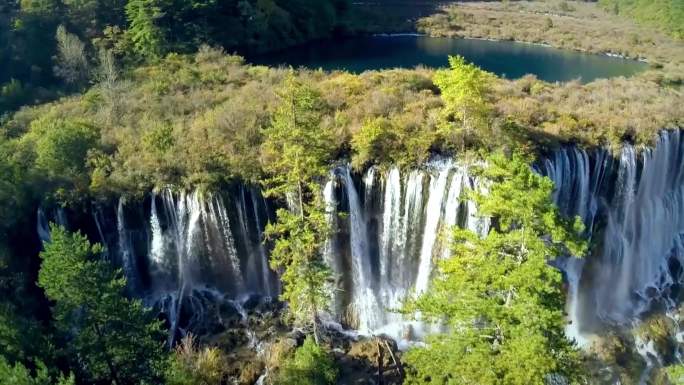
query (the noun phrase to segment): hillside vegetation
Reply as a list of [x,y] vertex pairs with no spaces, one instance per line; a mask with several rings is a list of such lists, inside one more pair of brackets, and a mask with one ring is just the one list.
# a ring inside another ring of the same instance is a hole
[[[391,364],[397,373],[393,384],[478,383],[484,385],[528,385],[600,383],[606,372],[619,367],[620,383],[635,384],[643,369],[642,360],[624,339],[606,336],[596,352],[581,353],[564,335],[566,291],[560,271],[546,262],[558,255],[583,255],[587,250],[580,221],[562,217],[552,201],[553,183],[530,168],[533,157],[562,144],[620,147],[625,141],[649,146],[660,130],[684,128],[684,49],[680,41],[590,4],[575,2],[519,2],[459,4],[420,21],[421,30],[434,35],[517,40],[593,52],[612,53],[648,59],[653,68],[633,78],[614,78],[590,82],[547,83],[530,76],[515,80],[501,79],[454,55],[445,69],[414,68],[352,73],[254,66],[232,51],[259,52],[354,29],[378,14],[354,18],[347,0],[14,0],[0,4],[0,147],[0,384],[53,385],[197,385],[254,384],[263,373],[269,374],[264,383],[288,385],[344,383],[349,372],[366,381]],[[81,234],[51,225],[48,242],[41,244],[36,233],[37,208],[62,206],[89,216],[93,205],[146,197],[153,189],[228,191],[234,182],[261,186],[279,209],[265,230],[272,268],[278,271],[283,289],[279,304],[262,319],[244,317],[238,308],[225,322],[273,329],[276,340],[260,340],[256,333],[241,337],[223,329],[210,336],[164,338],[169,326],[139,300],[129,297],[125,275],[106,258],[107,251]],[[360,171],[370,166],[419,168],[434,154],[489,161],[490,169],[472,168],[491,194],[470,193],[492,225],[487,237],[464,231],[445,232],[455,257],[440,261],[432,283],[399,311],[451,325],[439,336],[403,355],[384,340],[342,341],[325,338],[325,321],[319,315],[330,304],[333,278],[325,257],[332,217],[321,190],[331,168],[344,161]],[[642,340],[666,335],[667,321],[655,317],[644,329]],[[656,371],[659,383],[667,383],[664,372]],[[386,15],[392,23],[407,19]],[[405,372],[395,355],[407,363]]]
[[678,39],[684,39],[684,2],[677,0],[599,0],[599,2],[604,8],[617,14],[628,16],[640,22],[660,29]]
[[548,45],[559,48],[596,53],[609,53],[636,59],[645,59],[654,66],[666,66],[666,75],[681,83],[684,71],[682,67],[684,60],[684,43],[648,26],[640,25],[628,18],[605,11],[594,3],[574,1],[521,1],[519,2],[461,2],[446,6],[438,13],[418,21],[418,30],[429,35],[437,36],[493,39],[498,40],[511,40]]
[[[261,174],[261,155],[259,149],[276,104],[275,90],[291,70],[248,65],[239,57],[225,54],[219,50],[204,48],[196,56],[170,55],[157,64],[141,67],[112,81],[101,82],[82,95],[65,98],[57,102],[21,110],[0,127],[4,161],[18,166],[21,170],[34,170],[37,178],[44,180],[65,199],[91,192],[100,194],[146,191],[155,186],[176,185],[180,186],[213,185],[235,178],[253,181]],[[369,71],[356,75],[344,72],[295,71],[296,77],[320,93],[322,102],[322,124],[334,131],[333,158],[349,158],[359,167],[372,163],[381,164],[418,165],[435,152],[449,153],[466,147],[472,149],[493,148],[503,145],[522,145],[532,149],[559,142],[578,142],[586,145],[619,144],[625,140],[649,143],[660,128],[682,125],[684,96],[675,89],[661,86],[657,80],[632,81],[621,78],[598,81],[585,85],[575,82],[560,84],[545,83],[530,76],[517,80],[496,79],[487,90],[483,103],[491,104],[483,124],[465,134],[445,134],[443,104],[439,90],[433,81],[434,70],[417,68],[413,70]],[[61,154],[58,162],[53,161],[50,154]]]
[[[0,114],[24,104],[50,99],[65,93],[81,90],[87,85],[100,51],[107,50],[120,60],[130,64],[138,64],[147,59],[162,56],[169,52],[195,52],[201,44],[224,47],[228,52],[252,53],[284,48],[313,39],[320,39],[355,28],[356,19],[351,16],[351,4],[346,0],[255,0],[233,1],[199,0],[178,1],[168,0],[33,0],[29,1],[3,0],[0,4]],[[61,38],[55,33],[61,24],[69,35],[68,39]],[[60,53],[60,45],[70,56],[53,61]]]

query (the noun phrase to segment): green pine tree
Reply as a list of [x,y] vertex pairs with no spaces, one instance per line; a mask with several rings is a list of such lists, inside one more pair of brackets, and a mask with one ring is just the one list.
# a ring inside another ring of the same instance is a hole
[[480,171],[481,177],[491,183],[488,194],[472,193],[482,215],[492,218],[493,229],[483,238],[467,230],[453,230],[453,257],[440,262],[438,274],[425,294],[407,302],[404,311],[413,314],[418,311],[426,319],[445,324],[449,331],[429,337],[426,346],[409,351],[405,358],[412,369],[406,383],[414,384],[544,385],[553,376],[563,376],[575,384],[580,377],[578,352],[564,334],[564,299],[561,273],[548,264],[549,260],[564,254],[583,255],[587,246],[581,239],[582,225],[578,218],[572,221],[562,218],[551,199],[553,184],[550,179],[535,174],[524,157],[515,154],[512,158],[497,154],[489,158],[488,165]]
[[435,73],[433,81],[439,88],[441,92],[441,97],[445,105],[443,111],[446,121],[441,130],[445,138],[462,143],[461,147],[465,146],[466,142],[474,142],[478,135],[483,135],[478,130],[487,129],[492,107],[490,100],[491,86],[496,76],[481,69],[473,64],[467,63],[462,56],[449,56],[450,69],[439,70]]
[[157,24],[157,20],[164,15],[160,0],[129,0],[126,6],[125,10],[129,26],[128,25],[127,35],[131,41],[138,55],[144,58],[151,59],[156,59],[163,55],[166,49],[166,40],[164,32]]
[[159,383],[162,377],[166,358],[164,351],[164,335],[159,321],[155,320],[154,314],[139,301],[126,298],[123,294],[127,282],[119,270],[115,270],[101,258],[102,247],[98,245],[91,245],[87,238],[79,233],[69,233],[63,228],[52,225],[51,230],[51,240],[40,255],[42,263],[37,284],[44,289],[47,297],[54,302],[53,315],[58,328],[68,340],[68,350],[74,366],[85,379],[96,382],[105,382],[117,385],[130,385]]
[[265,130],[265,141],[263,145],[264,168],[270,176],[264,180],[268,195],[290,199],[290,210],[280,209],[277,213],[277,222],[268,226],[266,235],[276,239],[271,259],[273,269],[282,270],[283,293],[281,298],[288,302],[290,314],[296,323],[309,324],[313,329],[314,338],[318,341],[318,313],[328,307],[330,295],[327,284],[331,274],[322,257],[322,250],[330,231],[326,218],[325,204],[322,198],[321,183],[328,173],[333,142],[330,131],[321,126],[322,104],[319,95],[290,74],[279,94],[281,102],[274,114],[270,127]]

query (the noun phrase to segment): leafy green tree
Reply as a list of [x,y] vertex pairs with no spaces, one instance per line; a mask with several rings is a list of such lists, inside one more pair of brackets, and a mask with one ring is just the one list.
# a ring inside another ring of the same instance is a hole
[[0,378],[2,379],[1,383],[4,385],[50,385],[50,380],[48,371],[44,364],[39,364],[34,375],[23,365],[19,363],[12,365],[7,362],[3,357],[0,357]]
[[265,171],[270,175],[265,181],[267,195],[290,199],[290,210],[280,209],[277,213],[277,222],[268,226],[266,235],[276,239],[271,258],[271,267],[282,270],[283,292],[281,298],[288,302],[290,313],[295,321],[309,323],[313,328],[314,337],[318,342],[318,312],[327,308],[330,296],[326,286],[331,274],[322,259],[322,250],[330,231],[326,218],[326,208],[322,197],[321,182],[328,175],[332,149],[332,139],[330,131],[321,125],[322,105],[319,95],[290,74],[285,81],[284,87],[279,91],[280,103],[274,114],[271,125],[264,131],[265,141],[262,147]]
[[11,46],[13,67],[9,73],[14,77],[26,83],[39,84],[50,84],[55,79],[52,75],[52,56],[54,55],[56,46],[54,36],[55,31],[63,15],[62,8],[59,0],[26,0],[18,2],[20,6],[12,21],[12,40],[16,43]]
[[468,64],[462,56],[449,56],[450,69],[440,70],[435,73],[433,81],[440,89],[442,99],[445,105],[443,110],[448,122],[443,128],[444,133],[446,137],[453,140],[459,136],[461,144],[464,147],[467,140],[474,140],[470,137],[481,133],[473,131],[487,128],[492,107],[490,101],[491,87],[495,78],[493,74],[482,70],[473,64]]
[[28,92],[19,80],[12,78],[7,83],[0,85],[0,112],[17,108],[25,102]]
[[65,7],[65,20],[71,28],[75,28],[75,32],[87,40],[100,35],[106,26],[123,26],[125,21],[125,15],[124,8],[127,0],[61,0]]
[[84,122],[71,119],[56,119],[50,116],[33,121],[31,128],[32,134],[36,139],[36,165],[38,169],[47,173],[47,176],[55,178],[76,178],[86,173],[86,163],[88,151],[97,146],[100,134],[96,128]]
[[482,215],[492,218],[493,226],[489,234],[482,238],[468,230],[453,230],[453,257],[440,262],[439,271],[427,293],[407,302],[404,310],[412,314],[418,312],[427,320],[444,323],[449,332],[430,336],[425,347],[410,350],[404,358],[413,369],[407,380],[407,384],[419,384],[544,385],[552,377],[563,376],[571,383],[576,383],[581,377],[579,354],[564,334],[564,299],[561,273],[548,264],[549,260],[562,254],[583,255],[587,246],[581,239],[582,225],[578,218],[573,221],[561,217],[551,198],[553,184],[550,179],[535,174],[524,157],[515,155],[509,158],[500,153],[489,157],[488,166],[480,170],[480,176],[490,183],[488,194],[472,193]]
[[388,157],[394,149],[397,138],[396,132],[393,128],[389,120],[381,117],[382,118],[370,119],[365,122],[358,133],[352,139],[352,147],[355,153],[353,160],[353,164],[355,168],[361,168],[371,161],[375,161],[379,163],[389,161]]
[[[5,359],[9,362],[18,363],[30,363],[37,360],[37,357],[49,359],[53,352],[52,346],[37,322],[19,314],[15,305],[7,301],[3,300],[0,304],[0,359]],[[6,293],[5,289],[0,292]]]
[[51,379],[47,367],[39,361],[36,365],[36,369],[33,373],[23,365],[19,363],[12,365],[7,362],[4,358],[0,356],[0,384],[5,385],[49,385],[53,384],[58,385],[75,385],[75,378],[73,375],[65,376],[61,375],[54,380]]
[[282,385],[332,385],[336,383],[338,370],[334,362],[327,352],[310,337],[307,337],[302,346],[297,349],[292,357],[285,360],[276,377],[275,383]]
[[155,320],[154,314],[139,301],[126,298],[123,294],[127,282],[119,270],[115,270],[105,261],[101,259],[101,245],[91,245],[87,238],[79,233],[69,233],[64,228],[52,225],[51,230],[51,242],[44,244],[44,250],[40,255],[42,262],[37,284],[43,288],[47,297],[54,302],[53,313],[56,325],[69,341],[67,349],[71,354],[74,366],[86,380],[109,382],[116,385],[126,385],[158,383],[162,379],[166,357],[164,353],[164,336],[160,321]]
[[163,8],[160,0],[129,0],[125,9],[129,25],[127,33],[137,54],[144,58],[151,59],[156,59],[163,55],[166,49],[166,39],[162,30],[157,23],[157,20],[163,16]]

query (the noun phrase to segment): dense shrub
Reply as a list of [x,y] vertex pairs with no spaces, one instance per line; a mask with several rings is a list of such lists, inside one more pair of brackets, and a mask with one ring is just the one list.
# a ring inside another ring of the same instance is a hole
[[322,347],[317,345],[311,337],[307,337],[303,345],[296,350],[293,356],[286,359],[281,368],[274,383],[280,385],[334,385],[338,374],[338,370],[332,359]]
[[202,348],[198,347],[192,335],[188,335],[181,342],[173,353],[165,376],[167,385],[219,385],[223,384],[228,374],[227,358],[218,348],[210,347],[206,347]]

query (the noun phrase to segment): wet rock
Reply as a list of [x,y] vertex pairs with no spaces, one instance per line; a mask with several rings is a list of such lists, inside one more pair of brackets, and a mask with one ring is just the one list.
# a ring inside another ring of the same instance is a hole
[[294,340],[296,342],[297,346],[301,345],[306,337],[306,335],[302,330],[298,329],[294,329],[287,334],[287,338]]
[[242,307],[248,312],[253,312],[258,308],[261,303],[261,299],[262,297],[256,294],[250,294],[244,302],[243,301]]
[[233,302],[224,301],[219,305],[218,310],[219,316],[221,320],[223,325],[227,328],[231,328],[238,327],[243,323],[242,314],[237,306]]
[[639,325],[635,331],[635,335],[645,342],[653,341],[656,352],[663,361],[667,363],[671,363],[675,361],[675,355],[678,345],[676,335],[678,330],[676,323],[665,315],[661,314],[657,314],[646,319]]

